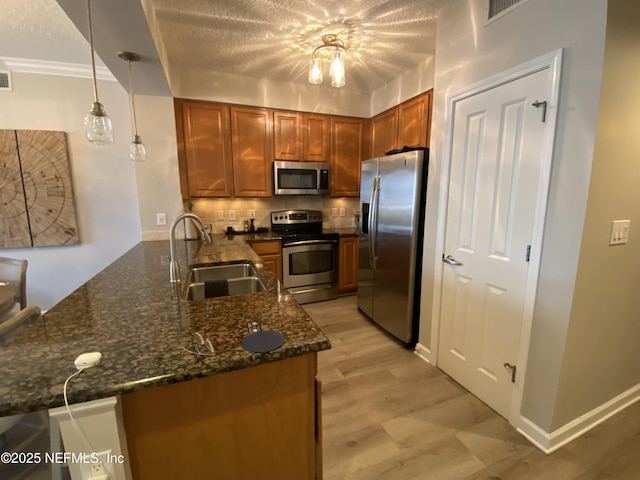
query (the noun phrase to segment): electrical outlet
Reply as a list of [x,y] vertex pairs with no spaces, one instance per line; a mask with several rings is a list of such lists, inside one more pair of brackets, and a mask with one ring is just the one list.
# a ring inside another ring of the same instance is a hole
[[162,225],[166,225],[167,223],[166,217],[166,213],[157,213],[157,225],[161,226]]
[[217,214],[217,219],[220,220],[224,220],[225,218],[224,211],[218,211]]
[[339,215],[342,217],[346,216],[345,215],[345,208],[340,208],[339,211]]
[[110,480],[114,474],[111,464],[115,462],[121,463],[122,457],[113,455],[112,450],[108,450],[97,453],[93,453],[88,457],[89,461],[82,464],[83,468],[82,478],[89,480]]
[[228,216],[229,220],[236,220],[236,214],[235,210],[229,210],[228,212]]
[[337,216],[337,208],[331,208],[331,216],[333,217]]

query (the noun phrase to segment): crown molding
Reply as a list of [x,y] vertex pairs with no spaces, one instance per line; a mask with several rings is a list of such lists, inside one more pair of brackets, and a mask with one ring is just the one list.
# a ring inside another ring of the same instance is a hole
[[[88,65],[40,60],[26,59],[6,57],[0,57],[0,64],[4,64],[5,67],[13,72],[36,74],[64,76],[86,78],[92,78],[92,68]],[[96,66],[96,76],[98,80],[111,81],[117,81],[114,76],[105,66]]]

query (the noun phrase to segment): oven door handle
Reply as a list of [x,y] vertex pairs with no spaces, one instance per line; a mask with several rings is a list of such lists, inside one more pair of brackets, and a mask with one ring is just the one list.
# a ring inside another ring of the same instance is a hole
[[305,240],[303,241],[297,241],[289,243],[283,244],[283,248],[294,246],[308,245],[317,244],[334,244],[338,242],[335,240]]

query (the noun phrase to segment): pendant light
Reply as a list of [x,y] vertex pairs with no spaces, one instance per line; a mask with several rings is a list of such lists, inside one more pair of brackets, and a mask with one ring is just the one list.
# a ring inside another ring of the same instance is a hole
[[343,41],[334,34],[328,34],[321,37],[323,43],[314,48],[309,64],[309,69],[308,82],[314,84],[319,84],[323,81],[321,53],[325,58],[330,55],[330,68],[331,86],[337,88],[345,86],[345,71],[344,56],[347,50]]
[[129,156],[132,161],[141,162],[146,160],[146,150],[137,131],[137,122],[135,108],[134,92],[131,71],[131,62],[136,62],[140,60],[140,56],[134,52],[119,52],[118,55],[120,59],[127,61],[130,92],[130,108],[132,120],[132,140],[129,146]]
[[87,4],[89,31],[89,35],[91,51],[91,59],[93,80],[94,98],[94,102],[92,103],[90,112],[84,117],[85,135],[86,139],[93,144],[102,145],[110,144],[114,142],[114,134],[112,122],[105,110],[103,105],[98,101],[98,96],[93,38],[90,0],[87,0]]

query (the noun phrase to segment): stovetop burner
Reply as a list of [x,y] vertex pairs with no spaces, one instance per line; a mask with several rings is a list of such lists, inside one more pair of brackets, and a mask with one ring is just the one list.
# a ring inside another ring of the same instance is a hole
[[307,240],[310,239],[338,239],[339,233],[323,230],[322,225],[322,212],[310,210],[284,210],[271,212],[271,228],[272,232],[279,234],[285,239]]

